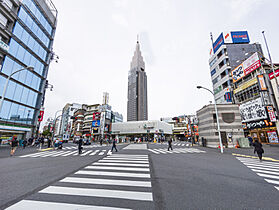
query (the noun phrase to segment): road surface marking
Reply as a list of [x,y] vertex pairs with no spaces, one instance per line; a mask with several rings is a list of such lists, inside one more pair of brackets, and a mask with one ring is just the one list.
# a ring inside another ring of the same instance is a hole
[[85,184],[89,184],[106,185],[110,185],[125,186],[129,186],[146,187],[151,187],[151,182],[147,181],[134,181],[124,180],[108,179],[104,179],[86,178],[81,178],[71,177],[67,177],[60,181],[61,182],[80,183]]
[[93,171],[81,170],[75,173],[76,174],[88,175],[92,175],[96,176],[94,175],[109,176],[124,177],[128,177],[145,178],[150,178],[150,174],[135,173],[131,173],[115,172],[99,171]]
[[149,201],[153,201],[152,193],[150,192],[145,192],[127,191],[115,190],[99,189],[83,188],[63,187],[53,186],[51,186],[39,191],[39,193],[43,193],[59,195],[66,195],[87,196],[95,197],[110,198],[116,198],[134,200]]
[[113,170],[128,171],[149,171],[149,168],[140,168],[124,167],[115,167],[99,166],[88,166],[84,168],[89,169],[99,169],[104,170],[102,169],[109,170]]
[[88,150],[90,151],[87,151],[81,154],[80,156],[84,156],[92,152],[92,150]]
[[89,155],[91,156],[96,154],[99,150],[96,150],[90,154]]
[[149,164],[136,164],[122,163],[108,163],[104,162],[106,163],[98,162],[96,162],[91,165],[101,165],[108,166],[106,165],[121,166],[126,166],[141,167],[149,167]]
[[144,161],[130,160],[121,160],[107,159],[103,159],[98,161],[99,162],[108,162],[123,163],[144,163],[148,164],[149,162],[148,161]]
[[109,207],[101,206],[86,205],[74,204],[65,203],[47,202],[41,201],[27,200],[23,200],[19,202],[10,207],[7,208],[7,210],[29,210],[34,209],[47,210],[51,209],[64,210],[71,210],[75,209],[75,210],[79,209],[92,210],[128,210],[130,209],[122,208]]

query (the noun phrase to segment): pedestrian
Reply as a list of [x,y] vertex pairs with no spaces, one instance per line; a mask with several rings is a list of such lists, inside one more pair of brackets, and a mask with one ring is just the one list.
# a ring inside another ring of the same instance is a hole
[[257,151],[257,154],[259,158],[260,161],[262,161],[262,155],[264,152],[263,147],[262,149],[262,144],[257,140],[259,139],[255,139],[254,144],[253,142],[254,150],[254,155]]
[[51,142],[50,138],[47,137],[48,148],[50,148]]
[[23,148],[24,150],[27,144],[27,140],[26,137],[23,141]]
[[13,137],[12,141],[11,142],[11,150],[10,155],[13,156],[15,152],[17,147],[19,144],[18,139],[17,141],[17,137]]
[[103,139],[101,137],[100,142],[101,147],[103,143]]
[[116,139],[114,139],[113,142],[111,151],[112,153],[113,149],[115,149],[117,153],[117,151],[118,151],[116,147]]
[[81,137],[78,142],[78,151],[80,155],[82,152],[83,146],[82,148],[83,143],[83,139]]
[[250,148],[252,145],[253,147],[253,139],[249,134],[248,139]]
[[195,143],[195,140],[193,136],[191,137],[192,143],[192,147]]
[[172,150],[173,150],[172,145],[172,141],[173,141],[171,137],[168,141],[168,152],[170,148]]

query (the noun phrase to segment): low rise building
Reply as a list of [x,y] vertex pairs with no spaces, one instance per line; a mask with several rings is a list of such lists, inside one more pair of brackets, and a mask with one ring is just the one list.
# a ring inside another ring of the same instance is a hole
[[118,123],[112,123],[111,132],[112,135],[118,139],[125,139],[144,138],[145,140],[149,139],[148,140],[156,138],[163,137],[167,139],[171,137],[173,133],[172,130],[172,125],[162,121],[150,120],[148,121],[133,121]]
[[[220,125],[220,129],[222,142],[225,146],[229,147],[233,147],[237,145],[237,140],[244,138],[244,133],[242,127],[241,118],[239,109],[238,105],[234,104],[217,104],[218,113],[218,117]],[[205,106],[201,109],[197,111],[197,115],[199,134],[200,140],[202,137],[206,139],[208,147],[215,147],[215,148],[219,146],[219,135],[217,125],[217,121],[215,109],[214,104],[210,104]]]

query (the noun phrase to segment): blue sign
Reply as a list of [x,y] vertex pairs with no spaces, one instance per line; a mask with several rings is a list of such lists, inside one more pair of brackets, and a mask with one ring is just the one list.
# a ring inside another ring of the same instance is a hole
[[211,72],[211,76],[212,76],[216,73],[216,69],[213,69]]
[[221,33],[217,39],[213,44],[213,48],[214,54],[220,47],[221,46],[225,43],[224,42],[223,33]]
[[250,42],[249,38],[248,33],[247,31],[233,31],[235,32],[231,32],[232,42],[235,43],[248,43]]
[[100,120],[93,120],[92,123],[92,127],[99,127],[100,125]]

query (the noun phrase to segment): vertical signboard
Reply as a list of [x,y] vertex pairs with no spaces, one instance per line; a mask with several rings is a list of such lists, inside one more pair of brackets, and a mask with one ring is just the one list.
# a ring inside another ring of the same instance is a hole
[[267,89],[267,88],[263,75],[258,75],[257,77],[260,90],[262,91],[266,91]]
[[217,39],[213,44],[213,48],[214,54],[220,47],[221,46],[225,43],[224,42],[223,33],[221,33]]
[[269,117],[270,121],[272,122],[276,122],[276,117],[272,106],[267,106],[267,110]]

